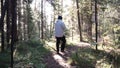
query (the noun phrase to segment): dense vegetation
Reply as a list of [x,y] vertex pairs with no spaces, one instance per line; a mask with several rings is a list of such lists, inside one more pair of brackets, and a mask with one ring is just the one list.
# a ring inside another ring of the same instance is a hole
[[[31,66],[39,68],[45,68],[47,64],[46,65],[43,58],[47,55],[52,56],[53,51],[55,46],[54,30],[54,25],[58,15],[62,15],[67,29],[65,33],[67,38],[67,45],[66,49],[73,46],[75,47],[78,45],[73,42],[82,43],[80,42],[85,42],[90,44],[90,48],[77,48],[76,51],[72,52],[71,56],[69,56],[72,61],[73,65],[80,67],[99,68],[99,67],[106,68],[118,68],[120,67],[119,62],[120,64],[120,0],[1,0],[0,5],[0,13],[1,11],[0,18],[0,67],[5,68],[12,67],[18,68],[22,66],[25,68]],[[49,43],[54,43],[54,44],[52,44],[46,45]],[[53,49],[50,47],[48,47],[52,45]]]

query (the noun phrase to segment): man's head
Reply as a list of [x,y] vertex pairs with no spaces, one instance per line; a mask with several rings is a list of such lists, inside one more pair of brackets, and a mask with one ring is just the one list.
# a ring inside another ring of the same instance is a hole
[[61,20],[62,20],[62,16],[58,16],[58,19]]

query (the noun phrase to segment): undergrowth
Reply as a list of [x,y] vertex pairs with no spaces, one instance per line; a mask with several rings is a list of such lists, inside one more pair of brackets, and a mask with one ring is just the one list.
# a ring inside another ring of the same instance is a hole
[[[96,51],[93,49],[88,48],[86,49],[79,49],[75,52],[72,54],[71,59],[74,61],[70,64],[74,63],[74,65],[75,65],[79,68],[119,68],[120,64],[119,66],[120,57],[119,59],[120,55],[118,55],[115,56],[110,53],[112,52],[108,53],[106,52],[101,50],[97,51]],[[117,56],[117,58],[115,57]]]
[[10,61],[11,57],[10,59],[11,56],[9,51],[3,51],[5,52],[1,52],[0,55],[0,68],[8,68],[10,65],[11,59]]
[[18,46],[17,47],[15,55],[15,66],[14,64],[15,68],[24,67],[24,68],[29,67],[44,68],[45,68],[45,64],[43,64],[43,60],[44,62],[43,58],[45,54],[49,53],[49,50],[44,47],[44,44],[46,43],[34,40],[30,40],[25,42],[20,42]]

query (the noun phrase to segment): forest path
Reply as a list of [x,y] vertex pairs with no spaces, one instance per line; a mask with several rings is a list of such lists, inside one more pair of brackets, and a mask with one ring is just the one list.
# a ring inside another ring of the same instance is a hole
[[44,63],[46,64],[46,68],[76,68],[75,64],[73,63],[71,59],[72,53],[76,51],[80,48],[90,48],[90,44],[82,42],[77,43],[79,44],[71,45],[73,44],[69,45],[66,45],[66,48],[64,53],[60,52],[60,54],[57,54],[56,52],[55,43],[53,43],[49,42],[47,45],[50,49],[51,47],[51,53],[47,54],[44,58]]

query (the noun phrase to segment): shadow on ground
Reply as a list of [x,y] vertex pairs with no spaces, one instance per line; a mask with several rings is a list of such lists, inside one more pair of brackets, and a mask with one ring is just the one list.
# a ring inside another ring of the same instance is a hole
[[[83,45],[85,44],[80,45],[82,44],[75,45],[71,44],[73,45],[68,45],[67,44],[66,49],[64,54],[59,54],[59,56],[61,56],[65,61],[69,61],[67,60],[72,59],[71,63],[69,64],[70,66],[70,68],[74,67],[77,68],[97,68],[104,67],[102,68],[111,67],[117,68],[120,67],[118,63],[120,63],[120,55],[117,55],[117,59],[116,60],[116,55],[115,55],[111,52],[113,51],[107,52],[103,50],[100,50],[96,51],[95,49],[91,48],[91,46],[87,44]],[[58,62],[53,58],[53,54],[52,53],[48,55],[44,58],[46,58],[45,63],[46,61],[47,68],[54,68],[52,67],[57,68],[66,68],[62,66],[58,64],[60,63]],[[54,48],[51,48],[55,51],[53,52],[56,52]]]
[[82,67],[80,68],[98,68],[103,67],[104,68],[108,68],[113,67],[111,68],[115,67],[113,68],[119,68],[120,67],[119,62],[120,64],[120,55],[116,54],[112,49],[110,52],[103,51],[105,50],[99,50],[97,51],[94,49],[90,47],[92,46],[88,45],[75,45],[71,46],[67,46],[66,52],[67,50],[67,52],[65,56],[68,57],[69,55],[72,59],[74,61],[70,64],[74,66],[75,64],[78,68]]

